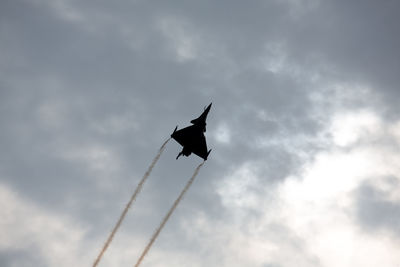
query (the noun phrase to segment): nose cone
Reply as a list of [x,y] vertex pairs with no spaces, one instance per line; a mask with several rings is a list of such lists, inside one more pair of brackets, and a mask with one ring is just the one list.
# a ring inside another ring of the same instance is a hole
[[205,109],[201,116],[202,118],[203,116],[204,120],[206,119],[212,105],[212,103],[210,103],[207,107],[206,109],[205,107]]
[[191,123],[196,125],[205,126],[206,124],[206,119],[209,111],[212,105],[212,103],[210,103],[200,116],[196,119],[192,120]]
[[206,109],[207,113],[208,113],[212,105],[212,102],[211,102]]

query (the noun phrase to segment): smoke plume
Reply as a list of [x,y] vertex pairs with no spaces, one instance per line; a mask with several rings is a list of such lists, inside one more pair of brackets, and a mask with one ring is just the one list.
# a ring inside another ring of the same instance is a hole
[[166,145],[171,138],[170,138],[163,143],[148,169],[141,180],[140,181],[130,199],[122,213],[119,218],[117,222],[106,241],[104,245],[96,259],[93,264],[93,267],[96,267],[100,261],[103,255],[112,241],[114,237],[126,215],[133,202],[134,202],[137,196],[140,192],[145,182],[149,176],[153,168],[157,162],[165,148]]
[[202,162],[195,170],[194,174],[192,176],[185,186],[176,200],[166,215],[163,219],[151,238],[149,242],[142,253],[137,262],[134,267],[138,267],[141,263],[148,252],[161,231],[170,217],[182,199],[187,190],[188,190],[196,177],[201,167],[203,166],[204,162]]

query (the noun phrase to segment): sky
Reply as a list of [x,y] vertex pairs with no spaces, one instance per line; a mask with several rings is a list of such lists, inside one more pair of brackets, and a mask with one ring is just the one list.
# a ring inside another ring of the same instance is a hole
[[[142,266],[295,267],[400,266],[400,88],[400,68],[399,1],[349,0],[160,1],[124,0],[113,1],[41,0],[2,0],[0,7],[0,267],[91,266],[135,188],[162,144],[169,137],[176,125],[186,127],[211,101],[213,105],[208,117],[206,135],[208,147],[213,149],[193,184],[145,258]],[[195,156],[175,158],[182,148],[171,140],[98,266],[133,266],[156,228],[202,159]]]

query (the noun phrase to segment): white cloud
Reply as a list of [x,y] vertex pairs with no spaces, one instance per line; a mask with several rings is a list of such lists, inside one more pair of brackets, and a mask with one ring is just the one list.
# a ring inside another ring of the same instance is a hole
[[63,144],[58,147],[58,152],[59,157],[79,165],[86,169],[91,175],[87,176],[94,179],[95,184],[102,190],[112,190],[116,187],[115,182],[115,177],[121,169],[119,156],[111,148],[98,144],[79,144],[66,146]]
[[[322,132],[332,131],[332,141],[324,144],[331,144],[326,150],[319,152],[307,163],[303,166],[302,171],[295,176],[289,177],[280,185],[277,192],[268,187],[272,185],[261,186],[261,177],[256,164],[246,163],[229,173],[217,183],[217,192],[231,217],[222,221],[213,221],[204,219],[204,215],[199,214],[186,222],[192,234],[198,232],[198,240],[204,240],[204,246],[213,251],[212,262],[218,262],[218,266],[261,266],[278,263],[283,266],[321,266],[325,267],[344,266],[384,266],[397,267],[400,257],[396,252],[400,247],[399,239],[387,232],[367,232],[359,226],[355,207],[355,192],[364,183],[373,181],[374,186],[388,195],[387,200],[395,203],[399,195],[394,182],[386,179],[373,179],[384,176],[394,177],[399,173],[400,154],[386,143],[385,139],[392,138],[396,131],[391,131],[397,123],[391,124],[385,121],[377,114],[372,111],[341,111],[335,114]],[[338,135],[355,134],[345,142],[337,142]]]
[[214,133],[214,137],[217,142],[227,145],[228,144],[231,142],[231,132],[227,124],[221,124],[217,126],[215,131]]
[[294,19],[298,19],[305,15],[306,15],[311,11],[317,8],[321,1],[319,0],[277,0],[275,1],[280,2],[288,5],[289,7],[289,12],[292,18]]
[[61,18],[69,22],[74,23],[80,24],[86,21],[84,15],[71,5],[71,1],[67,0],[57,0],[53,1],[43,0],[35,0],[34,3],[42,5],[46,5],[53,9],[55,11],[59,18]]
[[[299,176],[288,179],[281,186],[279,194],[283,202],[282,210],[288,227],[308,241],[310,251],[319,257],[324,266],[396,266],[400,259],[396,252],[399,248],[399,240],[383,235],[378,235],[361,231],[354,219],[354,191],[364,182],[382,176],[396,176],[400,170],[397,163],[400,159],[399,153],[395,150],[390,149],[385,143],[386,136],[383,128],[387,127],[382,119],[376,114],[372,112],[354,112],[334,116],[331,126],[334,144],[329,150],[316,154],[315,160],[306,165],[303,172]],[[341,149],[340,147],[352,145],[359,139],[364,139],[366,143],[361,143],[349,149]],[[391,192],[390,185],[385,184],[386,190]],[[364,257],[368,251],[373,251],[368,257]]]
[[193,60],[198,57],[198,43],[200,37],[193,32],[193,30],[188,30],[186,25],[181,21],[174,18],[165,18],[159,21],[159,26],[160,30],[167,39],[176,55],[177,62],[183,62]]
[[[25,267],[36,266],[36,262],[29,258],[29,255],[34,255],[35,259],[39,259],[46,266],[91,266],[95,258],[98,254],[105,240],[108,231],[93,238],[89,238],[89,227],[62,213],[62,211],[58,212],[49,211],[28,200],[12,189],[4,184],[0,183],[0,249],[4,256],[9,251],[14,252],[9,266],[23,266]],[[133,241],[129,233],[122,227],[109,248],[102,258],[100,266],[121,266],[132,265],[148,238],[136,237]],[[20,253],[22,257],[14,257]]]
[[333,140],[336,145],[343,147],[349,146],[355,143],[364,137],[368,137],[368,139],[375,137],[382,136],[382,127],[381,122],[377,115],[372,112],[367,110],[356,112],[347,112],[335,115],[333,119],[332,126],[330,131],[333,136]]
[[[37,254],[49,266],[81,266],[83,262],[87,261],[83,243],[86,231],[85,227],[62,215],[49,212],[42,209],[24,199],[4,184],[0,184],[0,250],[7,250],[20,251],[22,252],[29,251],[33,254]],[[15,258],[15,262],[18,263],[19,259]]]
[[221,197],[223,205],[224,204],[230,208],[245,208],[254,207],[257,203],[256,192],[253,190],[256,188],[258,181],[257,175],[254,171],[256,168],[255,164],[247,163],[237,168],[218,183],[217,190],[218,193]]

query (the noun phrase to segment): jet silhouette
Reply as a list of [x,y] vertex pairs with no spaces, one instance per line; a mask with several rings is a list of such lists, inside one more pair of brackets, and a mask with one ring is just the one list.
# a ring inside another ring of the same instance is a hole
[[176,158],[177,160],[181,155],[188,156],[193,153],[202,158],[206,161],[211,151],[211,149],[207,151],[207,147],[206,140],[204,134],[206,131],[206,119],[211,107],[212,103],[210,103],[207,108],[205,108],[202,114],[197,118],[192,120],[191,122],[193,125],[187,127],[179,130],[177,130],[178,126],[177,125],[175,129],[171,136],[171,137],[184,147],[183,148]]

